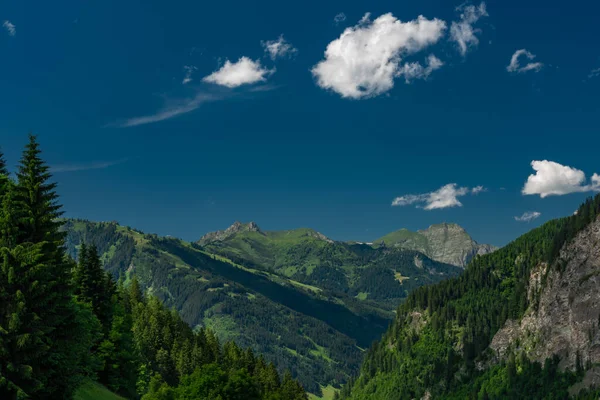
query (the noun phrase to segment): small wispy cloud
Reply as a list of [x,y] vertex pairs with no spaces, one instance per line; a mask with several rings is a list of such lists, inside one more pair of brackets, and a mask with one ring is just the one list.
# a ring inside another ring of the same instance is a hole
[[16,26],[8,20],[5,20],[2,25],[6,30],[10,36],[14,37],[16,34]]
[[408,83],[416,79],[426,79],[430,76],[432,72],[442,67],[445,64],[438,58],[432,54],[428,56],[426,66],[424,66],[419,62],[412,62],[406,63],[398,70],[397,75],[405,77],[405,82]]
[[346,17],[345,13],[341,12],[337,14],[336,14],[334,18],[334,23],[337,25],[345,21],[347,17]]
[[[535,55],[525,49],[519,49],[512,55],[510,63],[506,68],[508,72],[525,73],[523,72],[531,71],[538,72],[542,69],[544,64],[540,62],[532,62],[536,57]],[[523,57],[528,61],[526,65],[522,66],[519,59]]]
[[182,84],[184,84],[184,85],[191,82],[192,80],[192,75],[195,70],[197,70],[198,69],[194,66],[184,66],[183,68],[185,72],[184,79],[183,77]]
[[274,40],[266,41],[261,41],[261,45],[263,46],[264,50],[269,56],[273,61],[279,58],[284,58],[291,57],[299,51],[285,39],[282,33],[278,39]]
[[596,68],[596,69],[591,70],[589,74],[588,75],[588,79],[594,78],[600,76],[600,68]]
[[472,26],[479,21],[483,17],[487,17],[488,15],[485,2],[483,2],[478,6],[464,4],[456,8],[461,13],[459,22],[452,22],[450,29],[450,40],[456,43],[459,51],[464,57],[471,47],[476,47],[479,43],[479,39],[477,35],[481,31]]
[[516,216],[513,218],[517,221],[522,222],[529,222],[541,216],[541,213],[536,211],[529,211],[524,213],[520,216]]
[[53,173],[71,172],[80,171],[100,169],[104,169],[113,166],[117,165],[122,164],[130,160],[130,158],[124,158],[117,160],[96,162],[81,164],[73,164],[55,165],[50,167],[50,171]]
[[215,101],[221,100],[226,96],[221,94],[203,93],[197,93],[195,97],[187,99],[177,99],[168,101],[163,107],[153,114],[138,117],[134,117],[121,122],[110,124],[107,126],[126,127],[131,127],[158,122],[176,117],[193,111],[199,108],[202,104]]
[[478,194],[486,189],[482,186],[477,186],[473,188],[464,187],[460,187],[455,183],[451,183],[441,187],[437,190],[432,192],[420,194],[410,194],[398,197],[393,200],[391,206],[404,206],[416,204],[416,208],[422,208],[425,210],[441,209],[453,207],[461,207],[462,205],[458,198],[471,194]]
[[482,192],[486,192],[487,190],[488,189],[484,187],[480,185],[481,186],[477,186],[471,189],[471,193],[476,195]]

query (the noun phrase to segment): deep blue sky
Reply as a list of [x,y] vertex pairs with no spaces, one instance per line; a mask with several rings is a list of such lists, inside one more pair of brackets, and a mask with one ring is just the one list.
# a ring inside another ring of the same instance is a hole
[[[323,59],[326,46],[369,11],[373,20],[388,11],[403,22],[423,16],[454,22],[460,1],[384,1],[222,2],[131,0],[37,2],[6,0],[0,6],[0,20],[15,25],[14,37],[7,28],[0,31],[0,144],[10,164],[16,164],[29,131],[38,135],[48,164],[64,169],[55,173],[66,216],[115,221],[147,231],[193,240],[210,230],[223,229],[236,220],[255,221],[265,230],[312,227],[337,240],[371,240],[398,228],[420,229],[441,221],[461,223],[477,241],[501,245],[548,219],[570,214],[590,192],[544,197],[520,194],[534,160],[549,160],[584,171],[587,178],[600,170],[598,151],[600,147],[600,77],[587,78],[600,65],[599,24],[600,4],[591,1],[487,0],[488,16],[477,22],[479,44],[463,57],[446,37],[414,58],[418,61],[431,50],[446,64],[427,79],[405,84],[402,78],[396,79],[394,88],[374,98],[354,100],[318,87],[310,69]],[[276,69],[265,85],[245,85],[233,90],[203,83],[200,79],[218,69],[226,58],[234,62],[241,56],[260,60],[263,66]],[[489,191],[459,198],[463,206],[432,210],[390,206],[394,197],[434,191],[450,182],[463,187],[485,186]],[[164,106],[202,93],[217,94],[221,100],[206,102],[193,111],[163,121],[131,127],[117,126],[129,118],[154,114]],[[299,52],[292,58],[273,61],[264,56],[261,40],[275,40],[281,33]],[[510,73],[505,69],[517,49],[528,49],[544,67],[538,72]],[[542,216],[530,223],[516,222],[514,216],[537,210]],[[185,65],[194,65],[193,82],[182,86]],[[332,19],[342,11],[348,19],[336,26]]]

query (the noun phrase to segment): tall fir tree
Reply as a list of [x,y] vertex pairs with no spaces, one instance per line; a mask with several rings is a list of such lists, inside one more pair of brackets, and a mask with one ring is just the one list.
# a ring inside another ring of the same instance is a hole
[[80,301],[91,304],[94,313],[100,321],[106,332],[111,328],[112,311],[113,307],[112,298],[115,293],[115,286],[111,276],[106,273],[103,268],[96,247],[92,246],[88,247],[83,243],[79,252],[77,267],[73,273],[73,285],[75,293]]
[[3,198],[2,227],[3,234],[2,251],[4,258],[2,273],[5,286],[4,295],[9,301],[1,309],[0,324],[2,335],[2,357],[7,360],[2,392],[0,398],[15,398],[18,392],[34,398],[70,398],[87,366],[86,361],[93,334],[94,317],[74,301],[70,280],[71,265],[64,253],[64,234],[59,229],[60,207],[57,202],[58,197],[47,166],[40,157],[39,146],[35,137],[30,135],[17,172],[17,182],[13,185],[9,183],[9,189]]

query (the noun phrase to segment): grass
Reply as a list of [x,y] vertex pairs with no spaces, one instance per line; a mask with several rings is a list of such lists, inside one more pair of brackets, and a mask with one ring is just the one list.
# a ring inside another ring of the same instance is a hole
[[88,381],[79,388],[75,395],[74,400],[125,400],[124,398],[113,393],[103,386],[97,383],[92,381]]
[[329,385],[325,387],[321,386],[322,392],[322,396],[320,397],[314,394],[310,393],[308,394],[309,400],[331,400],[333,399],[335,394],[338,390],[333,387],[333,386]]
[[401,284],[403,284],[404,281],[410,279],[409,277],[404,276],[399,272],[395,272],[394,275],[396,280]]
[[222,341],[226,341],[235,340],[239,335],[240,328],[237,325],[233,317],[229,315],[221,314],[215,314],[211,316],[203,318],[203,322],[206,327],[212,330],[217,334],[218,338]]
[[366,300],[368,296],[368,293],[366,292],[359,292],[356,296],[357,299],[360,300]]

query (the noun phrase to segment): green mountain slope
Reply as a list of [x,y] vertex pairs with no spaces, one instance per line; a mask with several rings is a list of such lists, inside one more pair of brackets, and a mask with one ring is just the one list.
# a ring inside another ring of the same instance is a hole
[[427,229],[414,232],[404,229],[393,232],[373,242],[374,247],[383,245],[390,247],[397,247],[419,251],[434,260],[462,267],[464,267],[477,255],[482,255],[490,253],[496,250],[494,246],[476,243],[463,228],[456,224],[441,223],[431,226]]
[[[357,306],[368,306],[386,312],[394,310],[399,302],[414,288],[433,283],[457,274],[461,271],[454,266],[434,261],[417,251],[398,248],[374,248],[366,244],[337,242],[330,239],[318,232],[307,228],[283,231],[263,231],[254,223],[243,224],[236,222],[226,230],[210,233],[201,238],[197,243],[211,253],[220,255],[241,264],[261,271],[272,272],[318,288],[342,301],[348,308],[358,311]],[[361,300],[360,305],[352,299]]]
[[83,384],[78,390],[75,395],[74,399],[77,400],[125,400],[124,398],[113,393],[103,386],[93,381],[90,381]]
[[112,223],[96,223],[80,220],[68,220],[66,224],[68,252],[75,257],[81,241],[97,245],[106,269],[116,276],[130,277],[133,272],[148,290],[176,309],[191,326],[205,326],[214,329],[221,339],[233,339],[242,347],[251,347],[283,370],[289,368],[310,392],[320,394],[321,387],[338,386],[358,370],[364,349],[383,333],[393,316],[393,308],[415,287],[439,281],[459,273],[460,269],[433,261],[419,253],[392,249],[374,249],[369,246],[337,244],[308,229],[270,234],[266,242],[262,232],[250,225],[237,227],[235,242],[239,244],[240,252],[217,251],[216,246],[194,244],[171,238],[161,238]]
[[[586,369],[593,372],[600,357],[591,354],[599,343],[597,324],[600,307],[597,297],[594,285],[585,283],[594,280],[600,266],[600,210],[600,195],[584,204],[574,216],[552,221],[522,236],[499,251],[474,259],[461,276],[430,286],[416,289],[398,309],[396,318],[384,336],[369,350],[357,379],[343,389],[342,398],[357,400],[372,400],[431,398],[440,399],[449,398],[464,399],[513,398],[562,399],[575,394],[570,388],[583,377]],[[570,349],[588,349],[584,353],[570,354],[567,363],[560,359]],[[587,273],[574,273],[577,268],[587,268]],[[569,276],[576,277],[577,282],[569,282]],[[531,323],[520,322],[525,315]],[[565,245],[576,239],[572,246]]]

